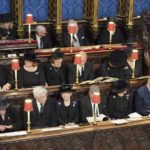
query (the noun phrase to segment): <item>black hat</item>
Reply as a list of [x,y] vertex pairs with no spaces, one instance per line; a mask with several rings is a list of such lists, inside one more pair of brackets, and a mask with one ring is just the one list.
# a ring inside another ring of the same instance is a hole
[[127,61],[127,57],[124,51],[120,50],[116,50],[112,52],[110,53],[112,54],[110,54],[108,59],[111,64],[116,67],[122,67],[126,65],[124,64],[128,63],[125,61]]
[[9,105],[7,101],[7,98],[3,96],[0,96],[0,109],[4,109],[8,107]]
[[12,21],[12,17],[11,14],[1,14],[0,17],[0,22],[3,23],[11,22]]
[[24,57],[19,57],[23,60],[27,60],[35,62],[40,62],[40,60],[36,58],[36,54],[33,52],[28,51],[28,53],[27,51],[24,55]]
[[113,84],[113,90],[111,90],[115,93],[120,93],[128,89],[130,85],[130,82],[127,80],[120,79],[120,80],[115,81]]
[[55,59],[59,59],[64,58],[64,53],[60,51],[56,51],[52,53],[52,57]]
[[72,90],[71,86],[68,84],[64,84],[60,86],[59,91],[60,93],[67,92],[75,92],[75,90]]

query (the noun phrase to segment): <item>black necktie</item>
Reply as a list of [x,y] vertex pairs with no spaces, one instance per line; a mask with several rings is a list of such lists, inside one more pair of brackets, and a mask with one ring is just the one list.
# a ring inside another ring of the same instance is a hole
[[44,112],[44,105],[42,104],[41,103],[40,114],[43,114]]
[[84,67],[82,67],[81,70],[81,75],[83,78],[84,74]]
[[41,38],[40,41],[40,48],[43,48],[43,38]]

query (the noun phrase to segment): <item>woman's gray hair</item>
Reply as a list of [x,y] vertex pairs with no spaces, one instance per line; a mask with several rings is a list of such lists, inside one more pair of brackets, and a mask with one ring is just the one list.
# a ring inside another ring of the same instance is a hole
[[90,94],[94,94],[95,92],[99,92],[100,90],[98,86],[96,85],[92,85],[90,88],[89,92]]
[[47,89],[41,86],[40,86],[33,88],[33,93],[34,97],[39,97],[41,93],[46,93],[47,95]]

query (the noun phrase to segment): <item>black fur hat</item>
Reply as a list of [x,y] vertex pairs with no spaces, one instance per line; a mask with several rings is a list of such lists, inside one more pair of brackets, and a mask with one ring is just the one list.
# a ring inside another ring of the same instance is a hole
[[57,59],[58,59],[64,58],[64,53],[60,51],[56,51],[52,53],[52,58]]
[[113,84],[113,90],[111,90],[115,93],[120,93],[128,89],[130,85],[130,82],[127,80],[120,79],[120,80],[115,81]]

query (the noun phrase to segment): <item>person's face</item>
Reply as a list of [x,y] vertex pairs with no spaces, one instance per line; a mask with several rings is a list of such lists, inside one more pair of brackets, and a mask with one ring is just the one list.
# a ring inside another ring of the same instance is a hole
[[61,94],[62,97],[64,101],[70,100],[70,98],[72,95],[72,93],[70,92],[65,92]]
[[47,93],[43,92],[45,93],[40,93],[38,97],[36,97],[36,100],[41,104],[45,104],[45,103],[47,99]]
[[33,66],[33,62],[28,60],[25,60],[24,63],[26,67],[32,67]]
[[53,66],[55,67],[59,67],[57,68],[61,67],[62,63],[62,59],[54,59],[53,62]]
[[127,90],[123,90],[125,91],[118,93],[118,96],[122,97],[123,96],[127,93]]
[[87,56],[85,55],[81,55],[81,66],[84,66],[87,60]]
[[45,37],[47,33],[47,32],[45,28],[43,28],[41,33],[39,33],[40,38],[41,37]]
[[4,114],[6,112],[6,108],[2,109],[0,109],[0,114]]
[[11,22],[8,22],[4,23],[4,28],[9,29],[11,24]]

